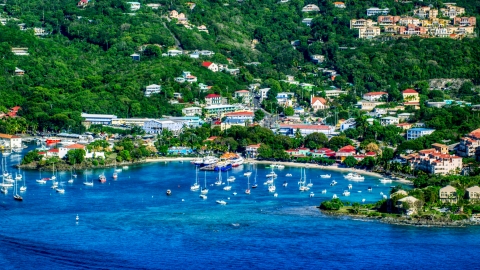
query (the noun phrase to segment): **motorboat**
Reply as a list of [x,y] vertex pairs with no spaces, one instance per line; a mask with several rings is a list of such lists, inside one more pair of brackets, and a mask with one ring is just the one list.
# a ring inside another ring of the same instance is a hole
[[380,182],[385,184],[386,183],[392,183],[392,180],[387,178],[384,178],[380,179]]
[[372,187],[368,187],[367,191],[368,190],[370,193],[372,191]]
[[362,176],[357,173],[350,173],[345,176],[344,177],[349,180],[358,181],[362,181],[364,180],[364,176]]
[[330,186],[333,186],[337,184],[337,183],[334,179],[330,184]]
[[331,174],[323,174],[325,175],[320,175],[321,179],[322,178],[328,179],[331,178]]
[[272,172],[266,175],[267,178],[271,177],[276,178],[277,176],[277,174],[276,173],[272,171]]
[[279,169],[283,169],[286,167],[283,165],[277,165],[277,168]]
[[46,184],[46,180],[40,179],[39,179],[35,181],[38,183],[41,184]]
[[278,197],[278,193],[274,193],[274,197]]
[[225,205],[228,203],[226,201],[222,200],[217,200],[216,203],[221,205]]
[[387,199],[388,198],[387,195],[383,195],[383,199]]
[[336,194],[335,193],[332,197],[332,199],[337,199],[338,198]]
[[219,179],[215,182],[215,185],[219,186],[222,185],[222,181],[223,180]]
[[275,179],[272,178],[268,179],[265,183],[264,181],[264,185],[266,185],[273,184],[274,180]]
[[171,190],[169,189],[166,191],[166,195],[169,196],[171,195]]
[[352,184],[349,184],[348,187],[349,191],[350,190],[353,188]]
[[283,187],[287,187],[288,183],[289,182],[284,181],[283,186]]
[[314,192],[311,192],[309,196],[310,198],[314,197]]
[[233,188],[232,187],[228,185],[222,188],[224,189],[222,190],[229,191]]
[[203,194],[202,194],[198,196],[204,200],[207,199],[207,196]]
[[76,219],[74,220],[79,221],[79,215],[77,213],[76,218]]
[[284,176],[288,177],[292,177],[292,174],[289,173]]
[[231,176],[227,178],[227,182],[233,182],[237,179],[233,176]]
[[350,192],[347,190],[346,190],[341,194],[344,196],[350,196]]
[[57,188],[55,189],[57,193],[65,193],[65,189],[61,188]]
[[125,170],[129,169],[129,167],[127,166],[123,166],[122,169]]
[[104,183],[106,182],[106,178],[104,174],[102,173],[98,178],[99,182]]
[[237,195],[237,192],[235,192],[231,193],[235,196]]
[[248,188],[245,190],[245,194],[250,194],[251,192],[252,191]]
[[239,157],[230,160],[232,165],[232,167],[237,167],[243,164],[244,163],[244,159],[240,156],[237,156]]
[[327,192],[327,190],[325,188],[323,191],[322,189],[322,194],[326,194]]
[[200,189],[200,185],[198,183],[194,183],[191,187],[191,189],[190,187],[191,191],[198,191]]
[[270,185],[268,188],[268,191],[271,192],[275,192],[276,188],[274,185]]
[[306,186],[301,185],[299,188],[300,189],[298,190],[303,192],[304,191],[308,191],[310,188]]
[[207,156],[203,158],[203,162],[202,162],[201,166],[206,166],[217,163],[220,160],[216,157],[212,156]]
[[250,171],[248,171],[244,173],[244,176],[248,177],[251,176],[252,172]]

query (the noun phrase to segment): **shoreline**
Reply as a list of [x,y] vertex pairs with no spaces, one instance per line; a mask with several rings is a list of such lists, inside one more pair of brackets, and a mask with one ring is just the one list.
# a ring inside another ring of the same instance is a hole
[[[251,159],[245,159],[245,163],[259,164],[266,165],[277,164],[286,166],[291,167],[310,168],[324,170],[328,170],[337,172],[346,173],[355,172],[359,174],[375,177],[381,178],[385,177],[379,173],[356,169],[346,168],[341,168],[334,166],[325,166],[316,164],[306,163],[287,162],[281,161],[276,162]],[[182,158],[181,156],[177,158],[168,158],[146,159],[146,163],[162,162],[183,161],[190,161],[196,159],[193,157],[188,157]],[[400,179],[392,179],[392,181],[408,185],[414,185],[411,181],[404,179]]]

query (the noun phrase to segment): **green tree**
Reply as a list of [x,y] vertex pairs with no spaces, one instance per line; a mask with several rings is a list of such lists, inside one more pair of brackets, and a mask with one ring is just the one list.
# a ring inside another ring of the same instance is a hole
[[357,161],[353,156],[349,156],[342,162],[348,167],[353,167],[357,165]]

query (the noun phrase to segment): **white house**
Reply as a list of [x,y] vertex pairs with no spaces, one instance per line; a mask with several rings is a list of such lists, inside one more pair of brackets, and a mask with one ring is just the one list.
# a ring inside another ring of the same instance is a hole
[[311,107],[313,108],[314,112],[328,108],[327,103],[327,102],[324,98],[320,97],[314,97],[312,94],[311,97]]
[[256,144],[254,145],[250,145],[246,146],[246,151],[245,149],[246,155],[244,155],[248,158],[256,158],[258,154],[258,149],[259,149],[261,145],[260,144]]
[[395,117],[387,116],[389,117],[382,117],[380,122],[382,126],[393,125],[395,125],[399,123],[399,118]]
[[13,148],[22,148],[22,141],[21,137],[14,135],[4,134],[0,134],[0,145],[4,146],[4,147],[12,149]]
[[145,91],[145,95],[146,97],[150,97],[152,94],[156,94],[161,92],[161,86],[159,85],[153,84],[148,86],[147,86]]
[[238,111],[240,112],[235,112],[225,113],[224,115],[226,118],[225,122],[228,123],[229,121],[231,122],[235,121],[244,123],[248,120],[251,124],[253,122],[254,114],[253,112],[247,111]]
[[370,7],[372,8],[368,8],[366,11],[367,16],[383,15],[387,15],[389,13],[389,9],[387,8],[381,9],[377,7]]
[[267,98],[268,90],[269,92],[270,88],[261,88],[263,89],[259,89],[258,92],[261,100],[265,99]]
[[416,139],[420,137],[432,134],[435,130],[436,129],[420,128],[412,128],[407,131],[407,140],[411,140]]
[[219,66],[215,63],[205,61],[205,62],[202,63],[202,66],[208,69],[213,72],[218,72],[219,70]]
[[168,56],[174,56],[181,55],[184,53],[181,50],[171,49],[172,50],[168,50],[167,53]]
[[304,18],[303,20],[302,18],[302,23],[303,23],[307,25],[309,28],[312,24],[313,20],[313,18]]
[[216,94],[210,94],[205,97],[205,101],[207,106],[216,105],[218,105],[222,104],[222,97],[220,95]]
[[277,94],[276,98],[279,105],[289,107],[293,105],[292,96],[294,95],[293,93],[285,92],[281,92]]
[[387,98],[388,94],[387,92],[372,92],[368,93],[365,93],[362,98],[368,101],[377,101],[383,98]]
[[186,116],[194,116],[201,115],[202,113],[202,108],[198,107],[190,107],[182,109],[182,114]]
[[313,4],[309,4],[307,5],[302,8],[302,12],[319,12],[320,10],[320,9],[317,5]]
[[167,130],[171,131],[174,135],[178,135],[184,127],[185,123],[180,121],[178,122],[173,121],[169,120],[159,120],[151,119],[151,120],[144,123],[143,129],[146,133],[151,134],[161,134],[163,130]]
[[190,74],[192,73],[188,71],[183,71],[182,76],[180,77],[175,78],[175,81],[180,82],[178,83],[188,82],[190,83],[197,82],[197,77]]
[[128,5],[129,3],[131,11],[136,11],[140,9],[141,8],[141,4],[138,2],[127,2]]
[[333,3],[336,8],[346,8],[346,6],[344,2],[335,2]]

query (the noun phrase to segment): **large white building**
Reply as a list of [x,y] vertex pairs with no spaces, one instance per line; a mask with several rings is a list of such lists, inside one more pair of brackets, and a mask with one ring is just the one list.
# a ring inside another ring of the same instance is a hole
[[233,112],[237,110],[237,107],[232,105],[210,105],[212,106],[208,106],[204,107],[206,117],[207,116],[216,116],[221,117],[226,113]]
[[147,86],[145,91],[145,95],[146,97],[150,97],[152,94],[156,94],[161,92],[161,86],[156,84],[152,84],[152,85]]
[[202,108],[198,107],[189,107],[182,109],[182,111],[183,115],[188,116],[198,116],[202,114]]
[[315,132],[322,133],[326,135],[331,135],[335,133],[335,127],[333,126],[321,125],[316,125],[294,124],[292,125],[288,124],[282,124],[284,125],[280,125],[279,132],[280,134],[288,136],[294,136],[297,130],[299,130],[302,136],[305,136]]
[[366,11],[367,16],[383,15],[387,15],[389,13],[389,9],[387,8],[382,9],[377,7],[370,7],[372,8],[368,8]]
[[377,101],[383,98],[386,99],[388,95],[388,93],[386,92],[369,92],[371,93],[366,93],[363,95],[363,99],[369,101]]
[[407,131],[407,140],[411,140],[419,138],[423,136],[429,135],[433,133],[435,130],[436,129],[420,128],[412,128]]
[[395,117],[388,116],[386,117],[382,117],[380,120],[381,125],[383,126],[394,125],[399,124],[399,118]]
[[463,163],[462,162],[462,157],[454,155],[450,155],[447,153],[442,153],[434,149],[427,149],[425,150],[421,150],[414,158],[410,160],[410,163],[414,169],[422,170],[432,174],[439,174],[444,175],[449,173],[453,173],[461,171]]
[[81,117],[84,118],[82,124],[86,126],[89,126],[93,124],[108,125],[112,124],[112,121],[118,117],[115,115],[99,114],[95,114],[81,113]]
[[181,131],[185,125],[185,123],[180,121],[163,120],[159,120],[151,119],[151,120],[144,123],[143,130],[148,134],[160,134],[164,131],[162,130],[167,130],[171,131],[174,135],[178,135]]
[[0,146],[2,146],[10,149],[15,148],[22,148],[22,141],[21,137],[14,135],[4,134],[0,134]]

